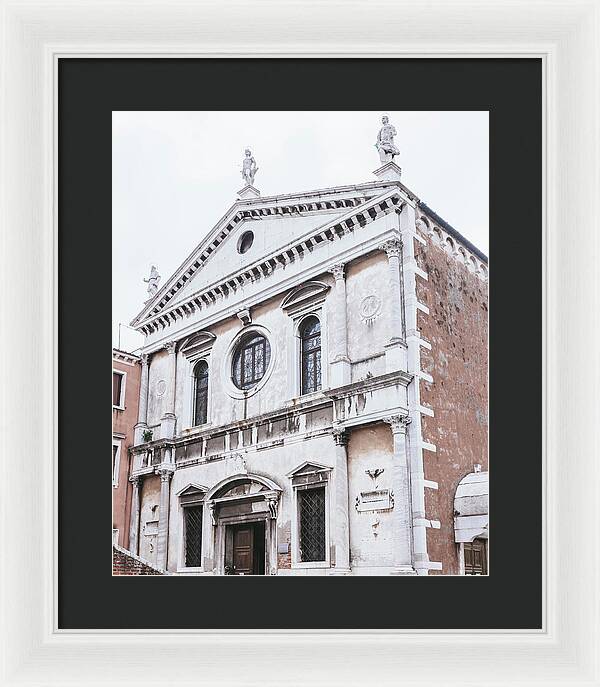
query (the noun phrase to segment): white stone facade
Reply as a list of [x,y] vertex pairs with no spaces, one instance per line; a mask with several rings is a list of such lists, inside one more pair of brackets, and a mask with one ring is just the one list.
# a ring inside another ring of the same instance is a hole
[[[399,170],[390,162],[377,182],[274,197],[247,196],[236,201],[210,234],[145,306],[131,324],[145,334],[139,416],[133,457],[132,551],[171,573],[202,575],[236,572],[236,565],[247,574],[291,575],[354,574],[364,575],[426,574],[438,564],[429,560],[426,541],[425,483],[420,415],[432,411],[419,405],[419,389],[421,340],[416,325],[417,302],[414,275],[421,274],[414,257],[418,221],[423,222],[416,197],[399,182]],[[241,390],[233,380],[234,357],[242,340],[248,341],[250,334],[267,339],[271,356],[258,383]],[[321,388],[303,394],[300,331],[308,316],[318,318],[321,334]],[[208,369],[206,421],[197,426],[196,369],[203,360]],[[317,533],[312,535],[306,513],[314,496],[317,512]],[[185,527],[192,528],[200,549],[187,550]],[[201,520],[188,521],[190,505]],[[301,546],[311,535],[311,555]],[[254,558],[247,566],[240,563],[246,555]]]

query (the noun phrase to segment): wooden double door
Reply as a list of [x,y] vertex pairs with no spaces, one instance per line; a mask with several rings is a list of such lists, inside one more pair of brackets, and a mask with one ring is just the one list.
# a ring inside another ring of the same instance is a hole
[[251,522],[232,525],[226,527],[225,546],[225,573],[233,575],[265,575],[265,520]]

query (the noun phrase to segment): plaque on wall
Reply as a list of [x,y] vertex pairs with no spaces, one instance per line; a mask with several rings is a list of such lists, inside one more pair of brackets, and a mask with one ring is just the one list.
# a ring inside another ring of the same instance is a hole
[[394,504],[392,492],[388,489],[379,489],[377,490],[367,491],[361,492],[356,498],[355,507],[358,512],[389,510],[393,508]]

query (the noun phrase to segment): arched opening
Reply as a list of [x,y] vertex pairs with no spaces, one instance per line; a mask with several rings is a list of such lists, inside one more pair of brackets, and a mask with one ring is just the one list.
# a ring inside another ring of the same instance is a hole
[[212,543],[214,554],[214,570],[217,574],[236,575],[253,575],[276,574],[277,568],[276,534],[277,528],[278,503],[281,490],[276,484],[266,478],[247,474],[236,474],[215,485],[209,492],[206,503],[210,513],[213,532]]
[[205,424],[207,422],[208,410],[208,381],[209,373],[207,361],[201,361],[194,367],[194,426]]

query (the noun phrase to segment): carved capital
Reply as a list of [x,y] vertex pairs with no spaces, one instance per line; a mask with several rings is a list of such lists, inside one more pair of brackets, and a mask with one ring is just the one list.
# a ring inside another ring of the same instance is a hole
[[343,429],[340,428],[332,430],[332,434],[336,446],[346,446],[348,441],[348,433]]
[[144,353],[144,354],[141,355],[141,362],[142,366],[148,366],[150,357],[149,354]]
[[411,422],[411,418],[407,415],[395,415],[384,418],[384,422],[390,425],[393,434],[401,433],[404,434],[406,433],[408,426]]
[[171,479],[173,475],[173,470],[164,468],[160,468],[156,471],[160,478],[161,482],[169,482]]
[[393,257],[395,258],[399,258],[401,254],[402,246],[402,241],[398,239],[390,239],[383,242],[378,248],[383,251],[387,254],[388,259]]
[[328,271],[333,275],[336,281],[344,279],[344,264],[338,263],[330,267]]
[[176,341],[169,341],[164,344],[164,349],[167,350],[170,355],[174,355],[176,351],[176,347],[177,343]]
[[139,476],[133,476],[129,478],[129,480],[132,484],[134,488],[134,489],[138,489],[141,487],[142,481],[141,477]]

